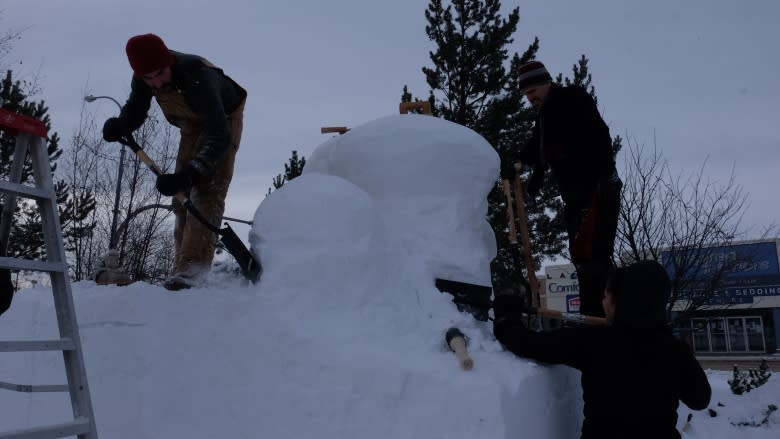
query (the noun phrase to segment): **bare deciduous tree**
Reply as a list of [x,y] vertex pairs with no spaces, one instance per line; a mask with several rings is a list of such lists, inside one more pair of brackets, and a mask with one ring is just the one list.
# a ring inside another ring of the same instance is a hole
[[[94,192],[97,205],[92,219],[97,225],[91,235],[83,237],[83,242],[77,244],[79,251],[69,255],[76,280],[84,279],[98,268],[112,241],[111,228],[115,207],[117,211],[116,247],[127,272],[133,280],[145,280],[156,281],[165,277],[171,269],[172,257],[172,218],[169,198],[161,196],[155,187],[155,177],[138,158],[128,148],[123,165],[122,180],[119,184],[119,198],[116,204],[117,183],[122,145],[115,143],[107,143],[102,139],[101,128],[102,122],[83,105],[79,126],[71,141],[66,164],[63,168],[68,182],[76,188],[88,188]],[[133,134],[137,140],[162,169],[171,169],[175,157],[176,133],[168,123],[160,123],[159,110],[153,109],[144,125]]]
[[624,182],[622,203],[615,246],[620,265],[649,258],[663,262],[670,272],[672,291],[669,307],[682,312],[678,316],[679,320],[686,319],[694,312],[715,301],[725,273],[733,267],[734,261],[712,261],[720,255],[718,247],[729,246],[735,238],[742,235],[741,223],[748,196],[736,182],[734,170],[720,183],[707,178],[707,161],[705,160],[697,171],[673,173],[662,155],[655,147],[651,150],[630,141],[622,174]]

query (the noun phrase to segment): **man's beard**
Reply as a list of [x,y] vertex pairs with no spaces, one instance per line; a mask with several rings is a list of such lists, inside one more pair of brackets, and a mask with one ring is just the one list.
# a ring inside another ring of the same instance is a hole
[[157,92],[165,93],[168,92],[173,91],[174,88],[172,83],[167,83],[156,89]]

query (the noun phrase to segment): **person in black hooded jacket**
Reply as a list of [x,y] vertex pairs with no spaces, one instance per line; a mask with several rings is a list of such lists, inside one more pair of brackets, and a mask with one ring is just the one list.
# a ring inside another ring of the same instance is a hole
[[[541,62],[533,61],[518,68],[518,86],[527,99],[538,111],[531,138],[518,154],[521,164],[533,170],[528,186],[529,201],[533,201],[540,189],[546,169],[550,169],[553,181],[557,186],[564,204],[564,217],[568,235],[570,256],[577,270],[581,303],[580,312],[585,315],[602,316],[601,301],[607,274],[611,268],[614,243],[617,227],[622,184],[617,173],[609,128],[603,120],[592,97],[580,86],[560,86],[552,82],[550,74]],[[502,177],[511,179],[512,167],[502,164]]]
[[526,328],[521,317],[524,308],[520,296],[498,295],[494,303],[494,334],[506,349],[519,356],[551,364],[563,364],[580,370],[584,404],[584,419],[581,431],[581,439],[638,438],[681,438],[676,426],[679,400],[695,411],[708,407],[711,396],[711,389],[705,373],[687,345],[673,336],[667,322],[666,307],[670,291],[670,281],[663,267],[655,261],[642,261],[615,270],[609,278],[602,303],[609,325],[567,328],[544,332],[534,332]]

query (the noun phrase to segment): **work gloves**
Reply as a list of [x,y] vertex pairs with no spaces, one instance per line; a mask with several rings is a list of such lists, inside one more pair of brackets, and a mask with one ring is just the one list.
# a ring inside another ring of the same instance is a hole
[[197,183],[200,176],[200,174],[188,165],[178,172],[170,174],[164,174],[157,177],[156,184],[157,190],[162,194],[168,196],[173,196],[178,193],[181,192],[187,193],[192,186]]
[[106,120],[103,127],[103,137],[105,141],[110,142],[115,142],[119,140],[128,133],[126,125],[123,119],[117,117],[113,117]]

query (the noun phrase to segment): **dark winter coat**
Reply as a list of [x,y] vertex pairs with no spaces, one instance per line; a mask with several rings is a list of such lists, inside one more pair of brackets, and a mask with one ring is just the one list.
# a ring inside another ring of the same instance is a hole
[[657,263],[644,261],[627,268],[620,279],[620,296],[616,298],[615,322],[612,326],[567,328],[539,333],[528,330],[517,313],[502,304],[501,296],[497,297],[495,304],[496,320],[494,332],[498,340],[510,351],[520,356],[551,364],[563,364],[580,370],[584,404],[584,419],[581,437],[585,439],[634,438],[681,438],[676,428],[678,400],[695,410],[705,409],[710,401],[711,389],[704,372],[688,346],[676,338],[667,327],[664,309],[668,287],[668,278]]
[[[247,95],[246,91],[218,68],[199,56],[170,51],[176,59],[172,68],[172,81],[171,88],[181,95],[189,108],[199,119],[199,130],[203,135],[198,153],[191,164],[201,175],[209,175],[231,146],[231,137],[228,116],[241,106]],[[141,78],[134,76],[131,83],[131,93],[121,113],[120,117],[129,131],[133,131],[142,125],[147,116],[152,99],[158,92],[146,85]],[[183,130],[188,129],[183,121],[174,114],[168,114],[165,107],[161,106],[168,121]]]
[[587,208],[591,203],[598,185],[614,184],[617,179],[617,173],[611,147],[612,143],[608,127],[601,117],[593,99],[583,88],[576,86],[563,87],[553,84],[545,102],[539,111],[530,142],[520,151],[520,159],[523,164],[533,168],[533,174],[528,189],[538,188],[546,168],[549,166],[567,210],[574,211]]

